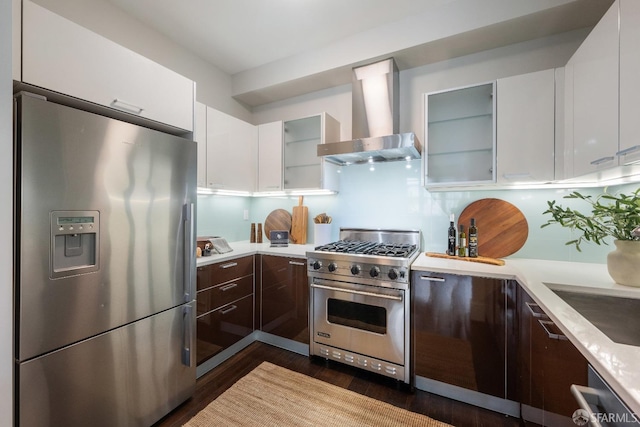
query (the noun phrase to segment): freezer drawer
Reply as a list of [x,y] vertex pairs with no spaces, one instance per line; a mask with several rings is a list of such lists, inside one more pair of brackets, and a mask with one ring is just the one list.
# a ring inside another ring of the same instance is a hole
[[163,312],[18,365],[17,376],[19,407],[18,426],[150,426],[192,395],[195,385],[196,372],[195,351],[195,336],[192,332],[195,319],[195,308],[193,302]]

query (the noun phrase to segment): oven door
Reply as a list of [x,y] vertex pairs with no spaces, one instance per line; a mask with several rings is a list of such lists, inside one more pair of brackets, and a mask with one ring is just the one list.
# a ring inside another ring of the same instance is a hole
[[405,330],[406,326],[405,291],[322,279],[314,277],[310,282],[312,297],[312,338],[314,342],[358,353],[404,366],[405,362]]

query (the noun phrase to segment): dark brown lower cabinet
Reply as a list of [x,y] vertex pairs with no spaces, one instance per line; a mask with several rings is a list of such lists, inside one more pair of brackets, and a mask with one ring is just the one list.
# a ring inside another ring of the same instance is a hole
[[238,300],[220,307],[213,311],[197,317],[197,365],[214,356],[220,352],[253,332],[253,312],[254,304],[253,293]]
[[519,354],[519,396],[522,407],[521,412],[523,420],[546,426],[576,426],[571,417],[578,406],[569,389],[572,384],[587,385],[587,361],[581,354],[522,287],[518,286],[518,298],[520,327]]
[[261,255],[261,266],[260,307],[257,311],[260,315],[260,329],[268,333],[307,344],[309,343],[308,320],[309,290],[307,275],[306,259],[267,255]]
[[197,327],[196,359],[198,365],[214,356],[254,331],[254,256],[252,255],[203,266],[197,268]]
[[460,275],[414,271],[412,277],[412,308],[414,372],[416,376],[456,386],[505,399],[514,399],[516,392],[516,323],[514,319],[517,310],[515,284],[504,280]]

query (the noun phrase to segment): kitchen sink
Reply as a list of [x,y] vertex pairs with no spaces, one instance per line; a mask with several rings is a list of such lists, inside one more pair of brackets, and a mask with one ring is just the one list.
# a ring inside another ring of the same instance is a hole
[[584,290],[584,288],[570,289],[576,287],[548,284],[544,284],[614,342],[627,345],[640,346],[640,295],[633,297],[625,295],[616,295],[596,293],[592,291]]

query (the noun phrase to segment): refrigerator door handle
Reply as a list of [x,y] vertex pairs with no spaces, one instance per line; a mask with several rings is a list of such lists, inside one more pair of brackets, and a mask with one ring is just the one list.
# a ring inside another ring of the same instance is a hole
[[193,323],[194,319],[193,312],[193,303],[185,305],[183,309],[183,332],[182,355],[182,364],[188,367],[192,367],[192,357],[193,337],[194,327]]
[[184,205],[184,210],[183,214],[184,222],[184,302],[188,302],[194,299],[194,281],[195,261],[194,250],[195,252],[194,233],[194,203],[189,203]]

